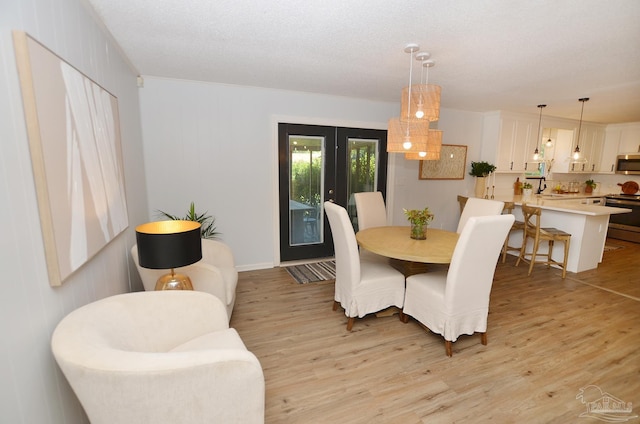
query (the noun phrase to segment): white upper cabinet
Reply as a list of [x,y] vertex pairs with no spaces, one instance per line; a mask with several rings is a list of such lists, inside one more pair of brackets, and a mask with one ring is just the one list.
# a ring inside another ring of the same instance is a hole
[[620,137],[621,133],[619,129],[607,127],[605,131],[605,136],[601,159],[600,168],[599,172],[611,174],[615,173],[616,162],[617,156],[620,151],[619,147],[620,143]]
[[581,155],[585,158],[586,162],[578,163],[572,163],[570,158],[576,147],[575,136],[577,133],[578,129],[568,130],[558,130],[559,135],[555,151],[553,172],[566,173],[598,173],[602,167],[603,151],[604,147],[605,135],[604,127],[599,125],[587,124],[583,123],[580,133],[580,139],[579,146]]
[[500,117],[496,162],[497,172],[504,173],[514,173],[533,172],[538,168],[538,164],[532,162],[533,153],[536,147],[537,135],[537,121],[533,118],[514,116],[502,113]]
[[542,142],[538,140],[538,116],[533,114],[523,114],[500,111],[486,113],[484,120],[482,159],[495,164],[497,173],[531,173],[536,171],[538,164],[532,162],[534,151],[537,145],[547,161],[553,159],[551,172],[562,173],[596,173],[609,174],[614,173],[617,154],[640,151],[640,122],[607,125],[582,121],[579,145],[581,153],[586,159],[586,163],[571,163],[571,157],[575,149],[579,125],[579,121],[560,118],[542,116],[542,141],[551,138],[553,142],[553,148],[545,148]]
[[614,124],[607,126],[607,134],[606,138],[608,142],[611,139],[616,139],[618,144],[618,150],[619,154],[625,154],[637,152],[640,152],[640,122],[636,122],[634,123]]

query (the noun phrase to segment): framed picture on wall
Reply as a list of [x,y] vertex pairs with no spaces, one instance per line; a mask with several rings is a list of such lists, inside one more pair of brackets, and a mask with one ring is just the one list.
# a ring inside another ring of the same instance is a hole
[[58,286],[119,234],[128,227],[128,221],[121,147],[118,105],[117,98],[24,32],[14,31],[13,35],[24,108],[49,281],[52,286]]
[[439,160],[420,161],[419,172],[419,180],[425,180],[464,179],[465,175],[467,145],[449,145],[443,144],[442,146]]

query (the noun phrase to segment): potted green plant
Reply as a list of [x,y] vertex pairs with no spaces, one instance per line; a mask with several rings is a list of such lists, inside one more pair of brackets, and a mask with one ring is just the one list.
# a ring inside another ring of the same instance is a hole
[[426,233],[428,225],[433,219],[434,215],[430,213],[428,207],[421,210],[412,209],[412,210],[403,209],[406,216],[411,225],[410,237],[414,239],[422,240],[426,239]]
[[183,220],[199,222],[201,225],[201,238],[210,239],[216,238],[219,233],[216,230],[215,223],[215,219],[212,215],[207,215],[208,211],[201,214],[196,212],[194,202],[191,202],[189,209],[184,217],[179,217],[160,210],[157,211],[160,216],[173,220]]
[[486,177],[495,171],[496,167],[488,162],[483,161],[481,162],[471,162],[471,170],[468,174],[477,177]]
[[524,182],[522,186],[523,190],[523,196],[524,198],[528,198],[531,197],[532,193],[532,184],[528,182]]
[[592,179],[588,179],[585,183],[585,193],[590,194],[594,191],[597,185]]
[[495,171],[496,167],[492,164],[485,161],[479,162],[471,162],[471,169],[469,175],[476,177],[475,192],[475,196],[479,198],[483,198],[486,185],[486,179],[491,173]]

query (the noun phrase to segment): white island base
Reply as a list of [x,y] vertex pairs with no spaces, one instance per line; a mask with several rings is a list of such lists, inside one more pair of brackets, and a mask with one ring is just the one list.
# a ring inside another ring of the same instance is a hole
[[[556,200],[547,200],[535,197],[526,203],[530,206],[536,206],[542,208],[541,221],[541,227],[554,227],[571,234],[570,248],[567,264],[567,271],[576,273],[597,268],[602,259],[606,238],[610,214],[632,212],[628,209],[615,208],[590,204],[583,204],[575,201],[567,202]],[[517,205],[513,212],[517,220],[524,220],[520,206],[522,202],[518,196],[512,199],[498,199],[506,201],[512,201]],[[556,260],[562,262],[564,251],[563,243],[556,243],[553,248],[552,257]],[[512,233],[512,240],[511,245],[519,246],[523,237],[521,232]],[[547,254],[547,243],[543,242],[539,247],[538,254]],[[527,247],[527,252],[531,251],[533,244],[530,240]],[[517,255],[514,251],[511,255]]]

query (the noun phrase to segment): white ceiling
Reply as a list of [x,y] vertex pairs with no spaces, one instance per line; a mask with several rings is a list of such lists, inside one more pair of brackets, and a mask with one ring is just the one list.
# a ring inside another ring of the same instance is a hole
[[[410,55],[404,52],[404,46],[412,41],[431,54],[437,65],[429,72],[429,83],[442,85],[442,107],[475,111],[506,110],[539,114],[538,104],[547,104],[544,115],[579,119],[581,105],[577,98],[591,97],[584,110],[584,120],[605,123],[640,122],[640,0],[312,0],[88,0],[141,75],[204,81],[310,92],[386,101],[399,101],[401,88],[408,83]],[[414,77],[420,73],[419,62],[415,62]]]

